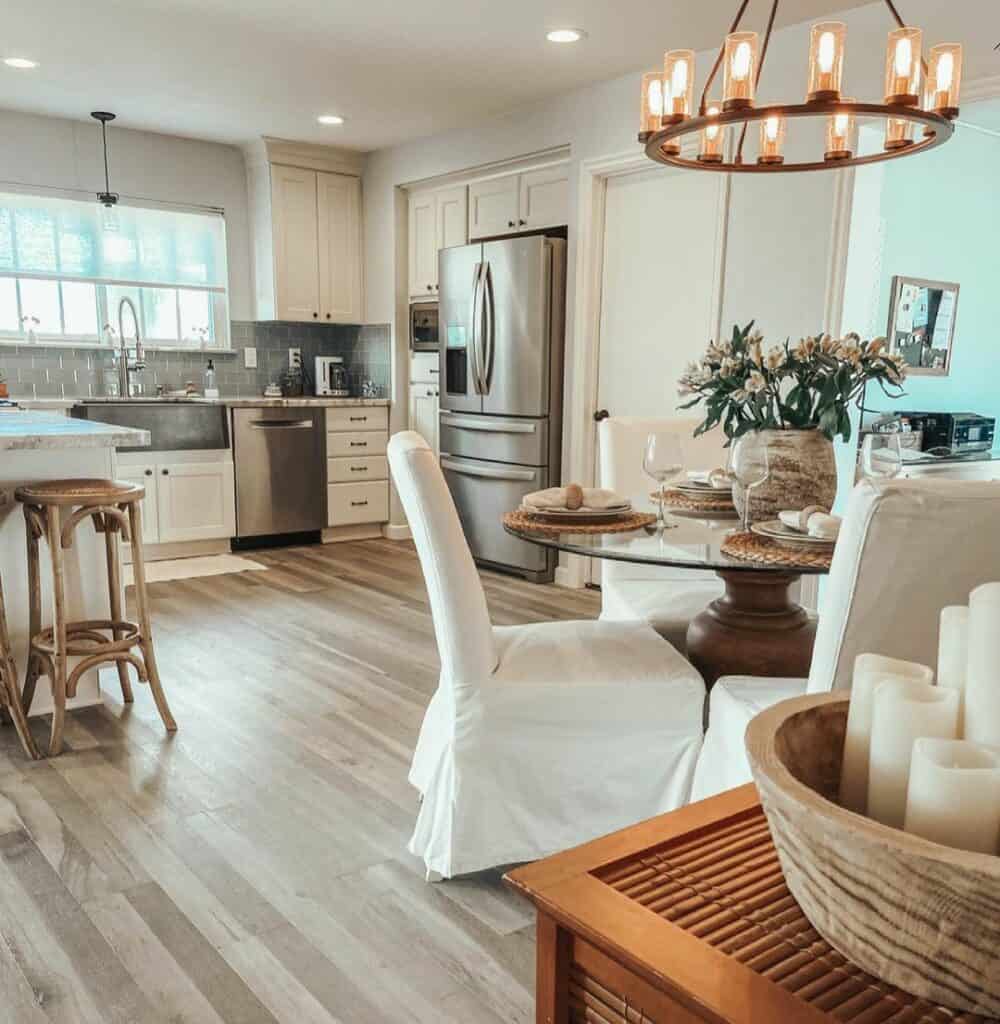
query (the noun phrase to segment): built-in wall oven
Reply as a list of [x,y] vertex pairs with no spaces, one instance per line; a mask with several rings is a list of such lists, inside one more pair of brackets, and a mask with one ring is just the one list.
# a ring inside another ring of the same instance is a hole
[[439,308],[437,302],[421,302],[411,304],[410,311],[410,347],[413,352],[437,352],[439,348],[438,314]]

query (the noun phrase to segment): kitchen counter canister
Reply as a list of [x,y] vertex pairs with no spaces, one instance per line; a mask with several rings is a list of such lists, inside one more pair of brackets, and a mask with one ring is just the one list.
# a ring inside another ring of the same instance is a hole
[[121,446],[141,447],[150,444],[150,435],[148,431],[69,418],[62,415],[21,410],[5,410],[0,413],[0,450],[18,450],[25,451],[110,448]]

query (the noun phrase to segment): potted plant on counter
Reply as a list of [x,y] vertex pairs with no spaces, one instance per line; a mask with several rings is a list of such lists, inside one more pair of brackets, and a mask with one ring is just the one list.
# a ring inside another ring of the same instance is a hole
[[0,399],[5,399],[9,398],[9,394],[7,380],[4,370],[0,367]]
[[[766,477],[754,487],[750,519],[772,518],[782,509],[802,509],[812,504],[831,509],[838,489],[832,440],[837,435],[848,441],[851,435],[850,404],[858,400],[870,380],[876,382],[888,398],[895,399],[904,394],[901,385],[906,373],[902,358],[887,351],[885,338],[863,341],[852,332],[839,339],[824,335],[768,345],[751,323],[742,328],[735,326],[730,341],[710,343],[700,362],[690,364],[680,381],[679,395],[691,399],[681,405],[684,410],[704,402],[706,417],[696,430],[696,435],[720,426],[732,443],[766,449]],[[738,479],[734,483],[734,502],[742,515],[745,489]]]

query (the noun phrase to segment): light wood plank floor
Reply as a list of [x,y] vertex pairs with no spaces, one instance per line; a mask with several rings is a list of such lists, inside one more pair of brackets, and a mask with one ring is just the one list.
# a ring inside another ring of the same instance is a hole
[[[438,661],[420,568],[410,544],[375,541],[254,553],[270,570],[150,585],[161,675],[181,730],[166,739],[147,688],[139,685],[132,708],[119,703],[113,669],[104,682],[112,696],[106,707],[71,713],[62,757],[32,764],[24,760],[11,727],[0,729],[0,1020],[27,1024],[101,1022],[293,1022],[357,1024],[457,1021],[473,1024],[529,1024],[533,1019],[533,919],[529,908],[501,886],[499,871],[428,886],[419,863],[405,851],[417,806],[405,776],[425,706],[437,683]],[[495,623],[597,616],[598,597],[483,574]],[[48,722],[32,721],[44,749]]]

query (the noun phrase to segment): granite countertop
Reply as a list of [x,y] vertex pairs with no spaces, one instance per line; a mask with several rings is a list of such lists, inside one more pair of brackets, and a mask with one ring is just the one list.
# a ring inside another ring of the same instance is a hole
[[391,401],[387,398],[333,397],[306,396],[293,398],[241,397],[222,397],[215,399],[207,399],[201,396],[192,397],[174,396],[145,396],[129,399],[102,397],[20,400],[20,404],[29,409],[36,405],[51,409],[69,409],[80,404],[105,404],[127,402],[165,404],[198,404],[221,405],[229,407],[273,407],[278,408],[295,407],[388,407]]
[[0,450],[47,450],[118,447],[126,445],[130,447],[143,447],[151,444],[151,436],[148,431],[81,420],[58,414],[20,410],[1,410],[0,415]]

